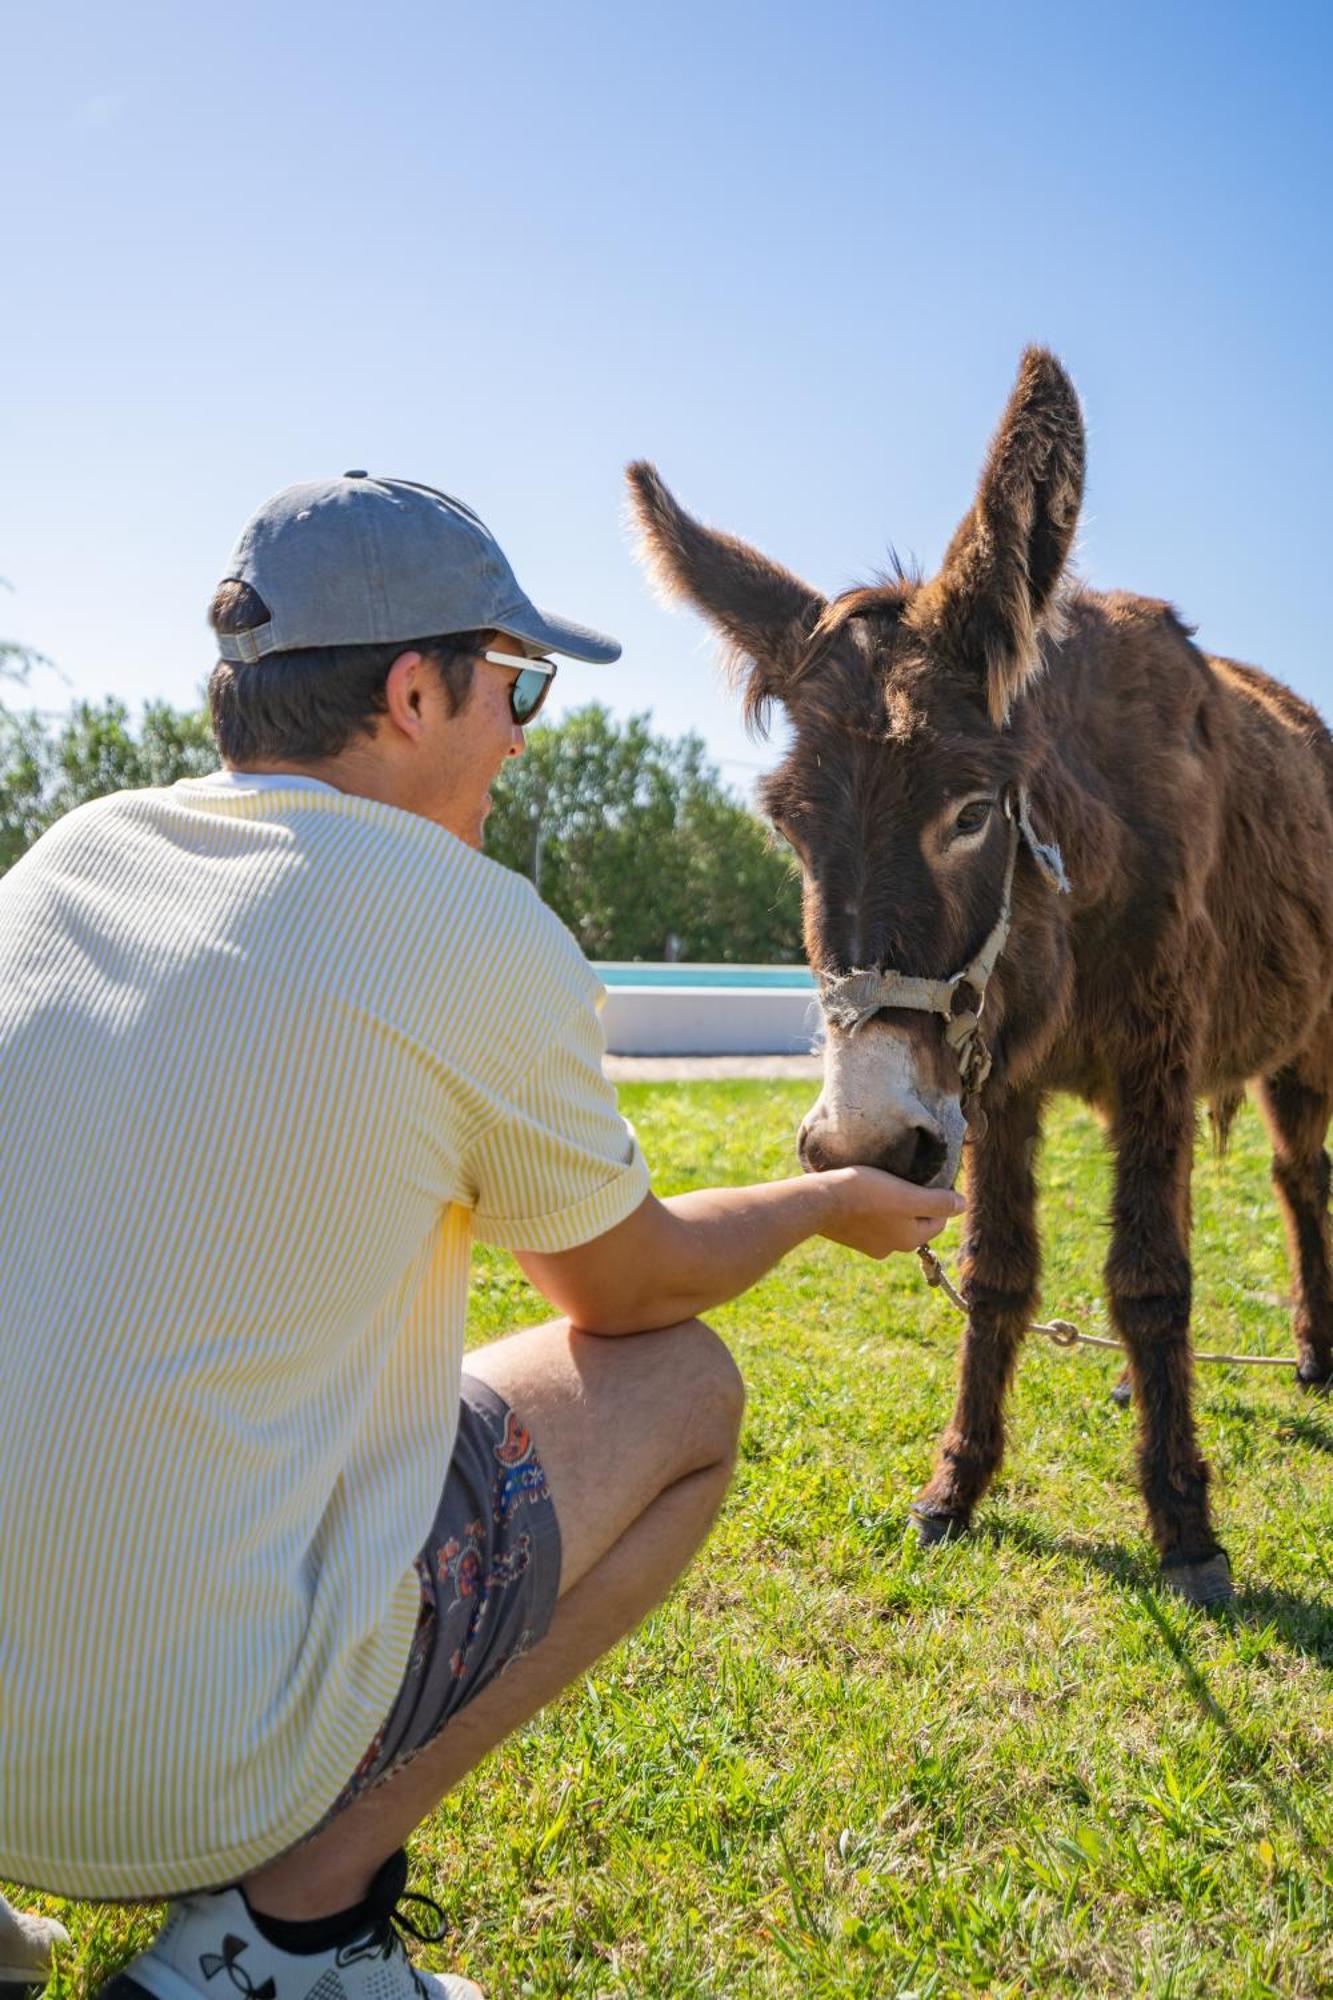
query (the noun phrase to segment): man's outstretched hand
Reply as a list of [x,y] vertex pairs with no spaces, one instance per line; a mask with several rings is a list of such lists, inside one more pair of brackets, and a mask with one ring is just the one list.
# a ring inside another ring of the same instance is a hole
[[916,1250],[934,1238],[966,1205],[964,1197],[950,1189],[922,1187],[872,1167],[860,1165],[830,1170],[813,1178],[834,1184],[831,1219],[818,1231],[822,1236],[879,1260],[895,1252]]

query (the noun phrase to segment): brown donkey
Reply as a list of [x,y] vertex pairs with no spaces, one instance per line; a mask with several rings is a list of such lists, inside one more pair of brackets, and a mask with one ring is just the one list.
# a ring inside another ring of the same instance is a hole
[[1116,1159],[1106,1283],[1113,1323],[1127,1349],[1139,1420],[1141,1485],[1166,1581],[1196,1603],[1230,1595],[1229,1566],[1213,1530],[1190,1402],[1190,1173],[1196,1098],[1212,1098],[1223,1132],[1247,1080],[1257,1078],[1292,1253],[1299,1380],[1313,1386],[1333,1376],[1326,1131],[1333,1102],[1333,741],[1312,709],[1258,670],[1202,655],[1170,605],[1124,593],[1094,593],[1063,580],[1082,495],[1085,438],[1076,393],[1054,357],[1029,349],[974,498],[933,581],[894,577],[829,600],[746,545],[689,517],[646,463],[629,470],[648,558],[667,593],[685,596],[721,631],[753,722],[781,701],[794,728],[790,751],[761,789],[762,806],[802,863],[806,946],[826,1013],[825,1083],[798,1141],[806,1168],[868,1162],[923,1183],[952,1181],[967,1138],[969,1211],[961,1268],[969,1311],[956,1410],[914,1514],[926,1542],[966,1529],[1002,1458],[1004,1398],[1039,1288],[1033,1166],[1046,1094],[1066,1089],[1090,1101],[1105,1118]]

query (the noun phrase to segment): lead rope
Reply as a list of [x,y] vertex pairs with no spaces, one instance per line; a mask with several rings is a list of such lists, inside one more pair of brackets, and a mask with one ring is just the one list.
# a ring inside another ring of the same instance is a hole
[[[1031,1322],[1025,1330],[1043,1335],[1059,1347],[1070,1348],[1078,1345],[1124,1352],[1124,1344],[1116,1339],[1088,1334],[1067,1319],[1054,1319],[1050,1322]],[[921,1245],[916,1252],[930,1287],[940,1288],[953,1306],[968,1318],[968,1306],[952,1283],[939,1259],[928,1246]],[[1282,1357],[1203,1352],[1194,1349],[1193,1359],[1200,1362],[1227,1365],[1293,1367],[1298,1365],[1295,1357]]]

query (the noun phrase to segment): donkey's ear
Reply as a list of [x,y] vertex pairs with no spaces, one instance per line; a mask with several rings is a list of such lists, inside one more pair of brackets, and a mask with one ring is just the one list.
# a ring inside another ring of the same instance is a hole
[[682,509],[650,463],[639,461],[626,468],[631,504],[641,532],[639,553],[664,598],[687,598],[723,635],[727,670],[742,694],[747,725],[763,733],[771,701],[785,699],[793,685],[810,636],[827,605],[815,590],[738,539],[702,525]]
[[1048,351],[1031,346],[1023,355],[1018,378],[983,469],[975,502],[953,537],[939,576],[920,592],[909,613],[911,623],[931,628],[950,650],[984,666],[989,714],[998,727],[1006,721],[1016,696],[1039,666],[1038,638],[1044,623],[1054,623],[1056,593],[1076,529],[1083,491],[1085,435],[1077,394],[1059,362]]

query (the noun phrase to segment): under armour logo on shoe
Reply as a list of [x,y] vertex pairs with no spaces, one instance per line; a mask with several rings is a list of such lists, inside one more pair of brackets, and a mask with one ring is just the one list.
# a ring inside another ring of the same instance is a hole
[[228,1933],[223,1940],[222,1954],[203,1954],[200,1959],[200,1965],[206,1980],[211,1980],[220,1971],[225,1970],[233,1986],[249,2000],[276,2000],[276,1984],[270,1976],[257,1986],[252,1983],[248,1970],[237,1962],[248,1947],[246,1941]]

